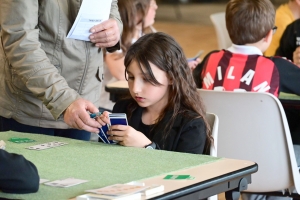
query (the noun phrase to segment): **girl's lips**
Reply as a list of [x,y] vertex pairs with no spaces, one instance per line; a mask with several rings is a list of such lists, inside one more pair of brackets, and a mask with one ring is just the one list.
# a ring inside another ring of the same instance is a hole
[[144,98],[140,97],[135,97],[136,100],[140,102],[144,100]]

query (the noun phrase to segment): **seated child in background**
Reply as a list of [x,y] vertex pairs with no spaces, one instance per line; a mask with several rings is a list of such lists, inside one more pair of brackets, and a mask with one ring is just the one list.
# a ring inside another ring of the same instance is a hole
[[[111,126],[111,130],[108,131],[109,139],[118,141],[119,145],[144,148],[150,146],[155,149],[159,149],[173,151],[200,154],[204,153],[204,148],[206,144],[208,147],[213,140],[205,117],[205,113],[202,101],[196,89],[196,85],[193,81],[192,72],[189,68],[187,61],[182,49],[174,39],[166,34],[162,33],[151,33],[143,36],[135,43],[130,47],[125,57],[125,65],[128,78],[128,84],[131,97],[116,103],[113,109],[113,113],[126,113],[128,118],[128,126],[120,125]],[[101,116],[97,118],[100,124],[109,123],[108,118],[108,112],[104,112]]]
[[[262,54],[268,47],[272,39],[273,32],[277,29],[274,25],[275,10],[270,0],[230,0],[226,7],[226,26],[233,45],[226,50],[214,51],[209,54],[203,59],[202,63],[197,66],[193,73],[196,84],[200,88],[211,90],[238,91],[267,92],[271,93],[277,96],[279,92],[284,92],[300,94],[300,69],[289,61],[279,57],[264,57]],[[271,196],[242,193],[242,199],[269,199]],[[296,156],[299,156],[299,152],[295,152]]]
[[[156,11],[158,7],[155,0],[119,0],[118,5],[120,14],[123,24],[123,31],[121,39],[122,43],[120,48],[123,50],[112,53],[106,53],[105,57],[104,76],[104,81],[102,85],[101,97],[100,101],[101,105],[100,111],[108,110],[109,111],[113,108],[114,102],[109,100],[109,93],[105,91],[105,84],[113,82],[120,80],[125,80],[125,73],[124,58],[126,54],[129,47],[138,39],[143,35],[148,33],[157,32],[153,27],[155,21]],[[195,60],[188,62],[190,68],[193,70],[200,61],[199,57]]]
[[37,192],[39,188],[39,181],[40,181],[37,169],[34,164],[27,160],[21,155],[6,152],[5,150],[0,149],[0,191],[8,193],[20,193],[18,194],[26,193],[30,193]]
[[[283,35],[280,41],[280,45],[276,52],[276,55],[281,56],[293,61],[293,63],[299,67],[300,67],[300,18],[289,25],[287,27],[283,34]],[[283,105],[287,117],[292,138],[294,144],[300,144],[300,123],[299,125],[300,117],[300,111],[299,107],[291,105]]]
[[285,0],[288,2],[279,6],[276,11],[275,20],[275,26],[277,26],[278,30],[274,35],[271,42],[269,47],[268,48],[264,53],[265,56],[274,56],[276,51],[279,46],[279,42],[282,37],[283,33],[288,25],[294,21],[295,20],[300,18],[300,1],[298,0]]
[[287,58],[289,60],[293,61],[293,63],[299,67],[300,67],[300,25],[300,19],[297,20],[287,26],[280,40],[280,44],[277,50],[276,51],[276,55],[279,56]]
[[273,58],[264,57],[262,53],[267,49],[271,42],[273,33],[277,29],[274,26],[275,8],[269,0],[255,0],[251,1],[245,0],[232,0],[227,4],[226,11],[226,26],[233,45],[226,50],[216,51],[209,53],[193,72],[195,82],[199,88],[212,90],[237,91],[268,92],[278,96],[279,92],[285,92],[289,93],[300,94],[300,69],[292,63],[280,57],[271,57]]

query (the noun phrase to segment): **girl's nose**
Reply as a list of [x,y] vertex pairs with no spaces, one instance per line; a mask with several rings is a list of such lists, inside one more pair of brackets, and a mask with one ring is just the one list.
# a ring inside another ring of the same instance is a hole
[[140,93],[141,91],[142,83],[140,81],[136,80],[134,80],[132,87],[132,91],[136,94]]

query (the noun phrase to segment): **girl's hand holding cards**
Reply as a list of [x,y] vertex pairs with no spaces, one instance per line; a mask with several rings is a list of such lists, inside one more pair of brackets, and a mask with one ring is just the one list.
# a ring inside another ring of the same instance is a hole
[[100,115],[96,117],[96,119],[101,125],[100,132],[98,135],[103,142],[106,143],[113,144],[118,143],[121,145],[125,146],[144,147],[150,143],[152,142],[142,133],[137,131],[133,128],[130,126],[128,126],[126,114],[124,113],[110,113],[106,111]]
[[101,115],[96,117],[95,119],[102,125],[100,126],[105,126],[105,125],[110,123],[109,114],[111,114],[107,111],[104,111]]
[[120,125],[112,125],[110,128],[109,132],[108,130],[109,140],[119,141],[119,144],[125,146],[137,147],[141,147],[142,148],[151,143],[151,141],[142,133],[136,130],[130,126]]

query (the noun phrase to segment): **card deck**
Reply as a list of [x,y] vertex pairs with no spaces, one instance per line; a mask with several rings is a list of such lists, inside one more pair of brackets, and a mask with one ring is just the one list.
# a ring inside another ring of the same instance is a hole
[[116,196],[128,195],[136,193],[144,190],[150,187],[146,186],[128,185],[126,184],[115,184],[113,185],[101,188],[90,190],[86,190],[87,192],[91,192],[97,194],[107,195]]
[[27,149],[34,150],[42,150],[56,147],[68,144],[64,142],[52,141],[54,142],[50,142],[41,144],[28,147]]
[[115,144],[116,142],[117,141],[110,140],[108,139],[109,135],[107,133],[111,125],[128,125],[127,118],[126,114],[124,113],[111,113],[110,115],[109,113],[110,124],[108,124],[104,126],[103,125],[101,129],[100,127],[100,131],[98,135],[103,142],[106,143],[111,144]]

